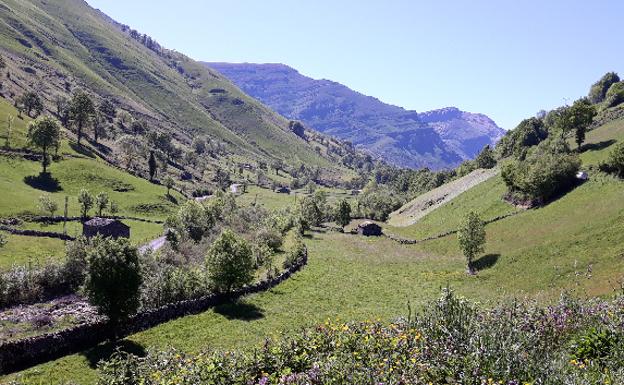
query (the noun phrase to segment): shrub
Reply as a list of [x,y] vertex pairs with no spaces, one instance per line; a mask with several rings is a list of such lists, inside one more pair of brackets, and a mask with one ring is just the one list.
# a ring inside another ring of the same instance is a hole
[[97,307],[99,311],[107,316],[114,327],[118,326],[139,308],[139,289],[142,281],[141,268],[136,247],[131,246],[128,240],[124,239],[115,240],[110,238],[96,239],[88,252],[88,268],[85,286],[85,291],[91,304]]
[[580,161],[576,155],[569,154],[561,151],[558,141],[548,141],[536,149],[523,161],[516,160],[508,163],[503,167],[501,175],[506,184],[511,195],[522,200],[527,200],[536,203],[544,203],[556,195],[572,187],[576,181],[575,177],[580,167]]
[[624,82],[620,81],[611,85],[609,89],[606,94],[605,105],[607,108],[616,106],[624,102]]
[[295,231],[288,232],[288,234],[284,243],[284,247],[286,251],[286,257],[283,264],[283,268],[289,268],[299,261],[304,257],[305,253],[305,245],[303,241],[302,237],[300,233]]
[[209,351],[199,355],[170,350],[158,353],[150,352],[145,359],[117,352],[111,361],[101,364],[99,384],[235,384],[292,385],[315,384],[462,384],[470,385],[499,384],[511,385],[528,384],[552,385],[565,384],[624,384],[624,347],[620,344],[608,349],[598,365],[590,361],[581,365],[570,359],[568,350],[570,335],[601,323],[617,330],[624,321],[623,298],[610,302],[574,302],[564,299],[555,305],[544,308],[520,301],[487,311],[445,289],[440,299],[427,304],[415,319],[400,319],[391,324],[371,321],[344,323],[329,321],[296,334],[269,339],[258,347],[225,352]]
[[55,215],[54,214],[58,209],[58,204],[53,200],[51,198],[49,194],[44,194],[39,197],[39,202],[38,207],[42,212],[49,213],[51,217]]
[[612,85],[620,81],[619,76],[613,72],[609,72],[604,75],[601,79],[592,85],[589,92],[588,97],[591,102],[595,104],[602,102],[605,98],[608,91]]
[[619,343],[617,335],[608,329],[592,327],[572,340],[571,345],[571,355],[572,359],[580,361],[592,360],[604,360]]
[[216,290],[222,292],[228,292],[250,283],[253,279],[254,267],[254,263],[250,246],[245,240],[239,238],[230,230],[224,230],[219,237],[212,245],[209,250],[206,260],[209,280]]
[[604,171],[615,174],[621,178],[624,177],[624,143],[618,143],[610,153],[606,164],[599,167]]
[[493,151],[489,145],[486,145],[483,149],[478,155],[474,162],[476,167],[479,168],[490,169],[496,166],[496,162]]

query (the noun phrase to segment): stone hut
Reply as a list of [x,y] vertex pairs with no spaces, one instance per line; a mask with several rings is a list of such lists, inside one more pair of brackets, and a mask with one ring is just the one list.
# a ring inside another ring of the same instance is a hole
[[119,220],[106,218],[94,218],[83,223],[83,235],[88,238],[91,238],[100,235],[104,237],[121,238],[130,238],[130,227],[126,225]]
[[290,189],[288,187],[282,186],[275,189],[276,194],[277,193],[290,194]]
[[359,235],[368,236],[381,236],[382,234],[382,227],[377,224],[371,221],[364,221],[357,226],[357,232]]

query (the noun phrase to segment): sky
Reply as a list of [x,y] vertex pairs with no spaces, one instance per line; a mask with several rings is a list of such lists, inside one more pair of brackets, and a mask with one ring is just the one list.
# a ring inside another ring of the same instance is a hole
[[523,119],[543,109],[547,110],[568,103],[587,94],[590,85],[608,71],[624,72],[624,36],[621,32],[621,18],[624,13],[624,1],[618,0],[439,0],[435,1],[401,0],[182,0],[86,0],[116,20],[153,37],[162,45],[203,61],[267,63],[284,63],[313,78],[333,80],[382,101],[420,112],[450,106],[486,114],[505,129],[512,129]]

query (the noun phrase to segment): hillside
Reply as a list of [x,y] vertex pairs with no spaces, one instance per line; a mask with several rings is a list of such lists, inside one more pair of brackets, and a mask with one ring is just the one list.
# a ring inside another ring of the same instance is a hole
[[[60,102],[79,90],[84,90],[98,103],[106,98],[112,100],[117,110],[118,119],[103,140],[101,151],[114,153],[113,159],[117,159],[115,139],[131,130],[121,117],[128,113],[132,121],[139,121],[147,131],[166,133],[172,137],[174,145],[184,152],[190,148],[193,139],[202,138],[220,148],[222,153],[212,160],[205,160],[205,167],[213,170],[233,161],[250,163],[261,162],[270,163],[277,159],[292,167],[298,167],[302,164],[316,166],[338,179],[345,171],[340,162],[321,151],[325,146],[313,140],[303,140],[288,129],[289,122],[240,90],[221,75],[175,51],[165,49],[150,38],[114,21],[82,0],[65,0],[52,2],[31,0],[25,1],[8,0],[0,4],[0,52],[7,66],[0,79],[3,85],[0,93],[12,102],[27,91],[36,91],[43,99],[45,107],[50,113],[56,113]],[[192,165],[179,171],[189,171],[198,177],[204,172],[203,166]]]
[[464,112],[452,107],[424,113],[419,113],[384,103],[375,98],[358,93],[341,84],[328,80],[316,80],[302,75],[292,68],[281,64],[250,64],[206,63],[209,67],[218,71],[231,80],[247,93],[266,104],[287,118],[300,120],[310,127],[352,142],[396,165],[417,168],[426,166],[435,169],[455,166],[463,160],[472,159],[487,144],[494,144],[502,135],[504,131],[485,115]]

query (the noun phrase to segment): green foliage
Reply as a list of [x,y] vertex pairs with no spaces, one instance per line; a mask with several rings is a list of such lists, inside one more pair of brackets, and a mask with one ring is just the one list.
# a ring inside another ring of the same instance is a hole
[[336,223],[343,227],[349,224],[351,220],[351,206],[348,201],[343,199],[337,205],[335,211],[335,215],[334,215]]
[[175,183],[175,182],[171,176],[168,175],[164,178],[163,183],[164,185],[167,189],[167,194],[169,197],[170,193],[170,190],[174,187]]
[[508,132],[501,139],[496,148],[499,156],[503,158],[508,157],[513,155],[517,158],[522,158],[525,154],[528,147],[535,146],[548,137],[548,133],[542,120],[533,117],[522,121],[516,128]]
[[324,218],[324,214],[322,210],[322,203],[315,197],[306,196],[300,201],[299,206],[300,215],[305,222],[311,226],[318,226],[322,223]]
[[566,108],[562,115],[559,123],[564,136],[569,132],[574,131],[575,135],[575,139],[579,149],[585,139],[586,130],[592,122],[593,118],[597,113],[595,107],[586,99],[579,99],[573,103],[573,105],[568,108]]
[[208,277],[211,283],[216,290],[222,292],[228,292],[234,289],[239,288],[249,283],[253,280],[254,266],[251,249],[247,241],[238,237],[230,230],[224,230],[211,246],[208,252],[206,260],[206,264],[208,272]]
[[300,261],[305,255],[306,251],[305,245],[303,241],[302,235],[296,231],[290,231],[286,236],[284,243],[284,248],[286,252],[286,256],[284,260],[283,267],[285,268],[289,268]]
[[367,218],[380,221],[384,221],[388,218],[389,214],[401,206],[402,201],[385,188],[376,187],[371,189],[367,189],[357,198],[357,210],[360,215]]
[[610,330],[605,328],[600,328],[592,327],[583,333],[574,338],[571,342],[570,347],[572,359],[582,362],[595,361],[603,361],[610,356],[619,343],[619,336]]
[[150,151],[150,153],[148,163],[150,182],[155,177],[157,170],[157,165],[156,160],[154,155],[154,151]]
[[489,145],[486,145],[474,161],[477,168],[490,169],[496,166],[496,160],[494,156],[494,152]]
[[611,85],[609,89],[606,94],[605,107],[609,108],[610,107],[614,107],[624,102],[624,82],[620,81]]
[[79,144],[83,135],[83,128],[89,124],[96,113],[95,105],[89,96],[85,93],[81,91],[77,91],[72,97],[69,108],[70,118],[75,126]]
[[51,198],[49,194],[44,194],[39,197],[39,202],[38,206],[41,211],[50,214],[50,216],[54,216],[54,214],[58,209],[58,204],[52,199]]
[[139,291],[142,281],[141,268],[136,247],[131,246],[127,239],[115,240],[111,238],[95,239],[93,245],[88,251],[87,255],[88,261],[88,268],[85,285],[85,291],[90,303],[97,307],[99,312],[107,316],[112,325],[116,327],[121,325],[123,321],[135,313],[139,306]]
[[20,107],[26,110],[28,116],[31,116],[31,113],[34,112],[34,117],[37,117],[43,111],[44,107],[43,103],[40,96],[36,93],[31,91],[32,92],[27,92],[17,99],[16,102]]
[[614,72],[610,72],[605,74],[602,78],[592,85],[588,95],[589,101],[595,104],[603,102],[610,87],[615,83],[619,82],[620,80],[619,76]]
[[86,218],[91,208],[93,208],[94,202],[94,198],[92,194],[87,190],[85,189],[81,189],[78,195],[78,202],[80,206],[81,210],[81,214],[82,218]]
[[214,213],[209,210],[206,210],[205,206],[198,202],[193,200],[189,200],[180,207],[175,217],[169,219],[170,225],[187,238],[193,240],[194,242],[198,242],[203,238],[205,234],[214,224],[215,219],[213,215]]
[[575,182],[575,177],[580,167],[580,161],[576,155],[568,154],[561,146],[561,141],[551,140],[544,143],[530,153],[525,160],[514,160],[504,165],[501,174],[511,194],[517,196],[522,200],[528,200],[538,204],[545,202],[557,194],[569,189]]
[[96,208],[98,212],[98,216],[102,217],[103,210],[107,208],[109,204],[110,199],[107,193],[103,192],[99,192],[95,197],[95,208]]
[[618,143],[609,154],[609,157],[605,165],[601,165],[601,169],[608,172],[615,174],[621,178],[624,178],[624,143]]
[[427,303],[415,317],[411,314],[394,322],[368,321],[343,323],[330,320],[292,335],[269,338],[260,346],[236,350],[206,352],[202,354],[186,353],[170,348],[158,353],[151,352],[144,358],[122,353],[116,353],[111,361],[100,365],[99,385],[146,384],[152,385],[179,384],[258,384],[267,385],[288,384],[292,385],[315,384],[464,384],[469,385],[492,384],[541,384],[546,385],[569,384],[621,384],[624,380],[622,346],[613,346],[599,363],[570,361],[565,348],[570,333],[591,325],[605,324],[616,329],[622,321],[621,298],[612,302],[580,303],[562,301],[546,309],[524,301],[487,310],[445,288],[439,300]]
[[30,123],[28,127],[28,134],[29,144],[41,149],[42,153],[42,159],[43,173],[46,173],[50,161],[48,155],[48,151],[52,148],[58,148],[60,144],[60,128],[56,120],[47,116],[45,116]]
[[475,211],[470,211],[466,216],[462,222],[458,232],[458,238],[459,246],[467,261],[467,265],[469,273],[473,273],[473,263],[474,259],[479,253],[483,252],[486,239],[485,226],[483,221]]

